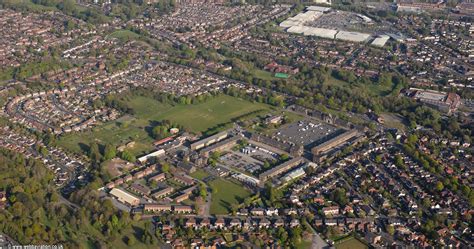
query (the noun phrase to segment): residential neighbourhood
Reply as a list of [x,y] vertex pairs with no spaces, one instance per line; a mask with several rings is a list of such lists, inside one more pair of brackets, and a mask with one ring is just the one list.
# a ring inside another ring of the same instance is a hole
[[472,227],[474,210],[473,169],[474,101],[474,4],[466,1],[396,1],[392,2],[330,1],[234,1],[170,0],[136,1],[73,0],[31,1],[0,2],[0,247],[23,245],[54,245],[70,248],[474,248]]

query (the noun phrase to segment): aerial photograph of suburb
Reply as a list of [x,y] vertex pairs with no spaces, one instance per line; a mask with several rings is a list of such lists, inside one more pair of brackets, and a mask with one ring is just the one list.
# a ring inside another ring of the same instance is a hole
[[426,249],[474,249],[474,0],[0,0],[0,249]]

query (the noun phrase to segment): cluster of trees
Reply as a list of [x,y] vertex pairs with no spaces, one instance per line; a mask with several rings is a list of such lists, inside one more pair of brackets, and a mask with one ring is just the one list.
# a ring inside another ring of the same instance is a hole
[[[374,85],[390,89],[386,94],[396,95],[401,88],[405,86],[407,82],[405,78],[398,74],[393,74],[383,73],[381,77],[372,79],[365,77],[356,77],[353,72],[342,70],[332,70],[323,67],[313,68],[306,65],[301,65],[292,59],[279,58],[276,60],[279,64],[286,65],[297,65],[300,70],[299,74],[285,80],[277,79],[264,79],[259,77],[254,73],[256,68],[263,68],[268,62],[268,61],[254,54],[243,53],[233,51],[225,47],[223,47],[216,51],[227,58],[223,63],[232,66],[233,70],[229,71],[217,70],[216,73],[238,80],[242,81],[288,95],[298,97],[297,104],[312,108],[316,108],[322,104],[332,109],[343,111],[350,111],[360,113],[366,113],[369,109],[378,112],[380,112],[386,109],[380,98],[373,93],[366,90],[367,86]],[[278,99],[273,98],[269,100],[262,96],[255,96],[257,101],[266,102],[279,106],[284,105],[284,98]],[[344,81],[348,83],[347,87],[343,87],[336,84],[330,84],[331,77]],[[213,55],[213,50],[207,53],[201,52],[197,55]],[[232,90],[230,94],[236,94],[237,91]]]
[[[87,8],[80,6],[78,6],[74,0],[41,0],[23,1],[8,0],[0,2],[3,7],[11,8],[17,10],[40,11],[45,10],[49,10],[54,9],[60,11],[65,14],[78,18],[90,23],[104,23],[107,21],[107,17],[102,13],[98,10],[94,8]],[[45,7],[43,8],[37,8],[37,6]]]
[[68,248],[77,248],[89,243],[97,247],[105,246],[116,238],[122,236],[134,236],[125,233],[132,223],[128,213],[117,212],[110,200],[102,200],[94,189],[86,188],[72,194],[71,200],[78,204],[77,207],[68,205],[60,200],[60,196],[53,185],[54,175],[41,162],[31,159],[27,159],[23,155],[0,148],[0,189],[6,191],[8,197],[6,209],[0,213],[0,230],[21,244],[61,244]]
[[0,71],[0,80],[7,80],[11,79],[24,80],[31,77],[36,75],[40,75],[46,72],[53,70],[61,69],[66,69],[70,67],[70,65],[61,61],[54,56],[50,57],[46,54],[44,59],[40,61],[36,62],[31,62],[23,64],[21,66],[13,68],[7,68]]
[[170,13],[174,11],[176,7],[176,1],[174,0],[159,0],[159,1],[155,3],[154,7],[158,10],[158,13],[163,14],[165,14]]
[[[135,18],[145,10],[148,6],[147,2],[142,0],[120,0],[112,1],[112,4],[107,12],[103,12],[96,8],[89,8],[84,6],[80,6],[73,0],[32,0],[31,4],[47,7],[46,11],[52,8],[60,11],[67,15],[73,16],[93,24],[100,23],[104,23],[109,21],[112,16],[126,21]],[[156,12],[161,15],[174,11],[176,6],[175,0],[160,0],[155,3]],[[37,10],[37,8],[32,7],[28,1],[21,1],[7,0],[1,3],[3,6],[21,10]],[[155,12],[151,11],[147,15],[153,15]]]
[[264,162],[262,171],[264,171],[274,167],[288,160],[289,160],[289,156],[286,154],[282,154],[279,158],[265,159],[263,160]]
[[133,154],[126,150],[121,151],[117,151],[117,147],[109,143],[105,144],[106,145],[101,145],[94,141],[90,143],[86,152],[94,167],[98,169],[101,163],[108,160],[112,159],[118,156],[124,160],[131,162],[136,162],[136,158]]
[[181,126],[168,120],[164,120],[156,123],[156,125],[152,128],[151,133],[152,133],[152,137],[156,139],[162,139],[171,136],[170,128],[179,128],[180,130],[184,128]]
[[113,108],[118,110],[123,113],[126,113],[131,115],[135,114],[133,108],[129,107],[125,100],[127,99],[128,95],[120,95],[110,94],[105,97],[103,104],[101,100],[96,100],[94,104],[94,105],[99,106],[104,105],[110,108]]
[[224,93],[231,96],[249,100],[252,101],[256,101],[256,102],[269,104],[275,106],[282,107],[286,104],[285,99],[282,95],[279,95],[275,93],[253,93],[251,94],[247,93],[245,89],[242,89],[234,87],[229,87],[225,89],[224,88]]
[[331,193],[329,197],[329,199],[337,203],[341,206],[344,206],[348,204],[349,202],[349,201],[346,194],[346,190],[343,188],[335,188]]

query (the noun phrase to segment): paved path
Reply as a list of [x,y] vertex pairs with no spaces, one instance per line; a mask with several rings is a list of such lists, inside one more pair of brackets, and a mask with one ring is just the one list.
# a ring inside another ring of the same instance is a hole
[[310,228],[312,231],[312,242],[311,249],[326,249],[331,247],[319,236],[319,235],[310,224],[308,224]]
[[75,209],[79,209],[80,207],[74,203],[73,203],[64,197],[60,194],[59,195],[59,201],[62,203],[66,204],[66,205]]
[[311,249],[324,249],[329,248],[329,246],[315,231],[312,236],[312,242]]

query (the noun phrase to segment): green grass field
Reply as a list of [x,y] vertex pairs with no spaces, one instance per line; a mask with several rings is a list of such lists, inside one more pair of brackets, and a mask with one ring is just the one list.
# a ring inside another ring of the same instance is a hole
[[357,239],[353,237],[349,237],[349,238],[342,239],[340,242],[336,242],[335,245],[336,249],[367,249],[368,247],[363,243]]
[[154,99],[145,97],[137,96],[130,99],[127,104],[134,110],[135,114],[132,116],[128,115],[96,127],[91,131],[67,134],[63,136],[59,139],[59,145],[77,153],[87,150],[89,144],[93,141],[103,144],[108,143],[119,146],[131,141],[135,141],[135,145],[127,150],[136,155],[140,155],[153,149],[152,142],[154,141],[149,133],[151,126],[155,121],[168,120],[172,121],[181,125],[191,132],[198,133],[206,131],[221,124],[226,124],[243,115],[257,111],[266,111],[270,110],[270,106],[259,103],[255,103],[226,95],[221,95],[202,103],[191,105],[174,105],[164,104]]
[[129,30],[118,30],[110,34],[111,37],[117,38],[124,41],[134,40],[139,38],[140,36],[140,35],[136,33]]
[[211,175],[209,174],[203,170],[199,169],[189,175],[199,180],[202,180]]
[[273,75],[273,73],[266,71],[258,69],[256,69],[252,71],[255,76],[256,77],[265,80],[273,80],[275,79]]
[[[269,106],[261,103],[255,103],[226,95],[220,95],[206,102],[193,105],[177,105],[175,106],[165,105],[159,102],[148,98],[138,97],[131,100],[130,105],[136,112],[136,116],[141,119],[154,120],[170,120],[183,126],[193,132],[203,132],[220,124],[231,122],[233,119],[252,112],[262,110],[269,110]],[[149,112],[156,109],[156,112]]]
[[303,240],[299,243],[295,245],[297,246],[294,246],[298,249],[310,249],[312,245],[312,241],[310,240]]
[[389,95],[395,86],[394,85],[388,86],[379,85],[379,84],[370,83],[366,85],[358,84],[360,85],[351,85],[347,82],[337,79],[333,76],[329,76],[327,81],[326,83],[327,85],[338,86],[344,88],[352,89],[355,90],[360,91],[364,93],[368,93],[375,96],[385,96]]
[[212,197],[212,201],[210,209],[210,214],[227,214],[231,212],[231,208],[232,204],[237,204],[242,203],[245,198],[251,195],[251,192],[246,189],[240,185],[227,180],[220,179],[216,179],[209,183],[213,190]]

